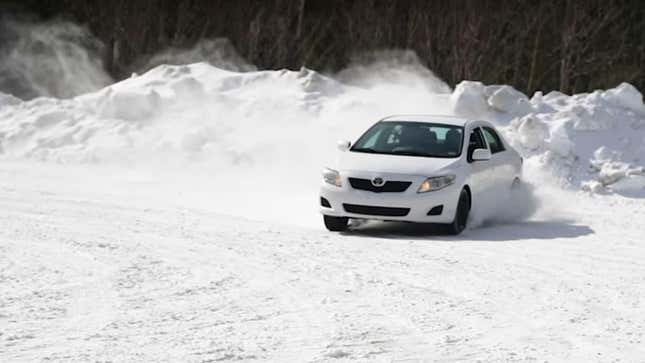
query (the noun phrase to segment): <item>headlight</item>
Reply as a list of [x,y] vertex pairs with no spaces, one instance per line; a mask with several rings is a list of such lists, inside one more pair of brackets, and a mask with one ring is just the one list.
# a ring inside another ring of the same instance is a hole
[[422,193],[439,190],[444,188],[454,183],[456,176],[454,175],[447,175],[445,176],[431,177],[426,179],[420,186],[417,193]]
[[335,170],[327,168],[326,167],[323,171],[323,179],[326,183],[340,187],[342,186],[341,178],[339,172]]

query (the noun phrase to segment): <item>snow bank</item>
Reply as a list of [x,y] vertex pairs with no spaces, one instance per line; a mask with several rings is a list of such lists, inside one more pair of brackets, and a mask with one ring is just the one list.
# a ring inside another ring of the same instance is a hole
[[5,106],[14,105],[15,105],[21,102],[22,101],[18,98],[11,95],[5,94],[1,92],[0,93],[0,109]]
[[206,62],[218,68],[227,70],[244,72],[257,71],[256,67],[248,63],[237,51],[228,39],[224,38],[218,38],[216,39],[202,39],[193,47],[184,49],[180,48],[170,48],[153,55],[146,63],[144,70],[148,70],[157,66],[166,64],[173,65],[180,65],[201,62]]
[[537,92],[531,99],[509,86],[486,86],[478,82],[461,82],[451,96],[455,113],[471,117],[481,117],[500,125],[507,138],[525,157],[528,164],[550,172],[563,184],[595,192],[617,192],[630,195],[645,194],[645,107],[640,93],[632,85],[624,83],[612,89],[568,96],[559,92],[551,92],[546,95]]
[[424,91],[399,89],[399,94],[407,94],[400,102],[392,103],[390,93],[383,89],[351,86],[305,68],[298,71],[271,71],[237,72],[220,69],[205,63],[178,66],[162,65],[142,75],[137,75],[96,92],[65,100],[42,98],[24,102],[19,100],[3,101],[0,111],[0,140],[5,157],[36,157],[46,160],[69,162],[119,162],[125,159],[130,162],[162,158],[205,161],[228,165],[252,164],[257,165],[311,163],[312,159],[318,162],[332,154],[335,139],[341,137],[352,138],[367,125],[386,114],[409,112],[431,112],[436,108],[431,100],[443,97],[437,104],[445,103],[446,94],[438,94],[430,88]]
[[527,166],[547,171],[563,184],[595,192],[619,192],[631,195],[638,195],[643,185],[645,161],[645,107],[640,93],[632,85],[624,84],[612,89],[568,96],[559,92],[537,93],[530,98],[509,86],[463,81],[452,91],[430,72],[416,72],[411,65],[386,73],[368,71],[383,68],[383,62],[367,66],[352,66],[355,71],[338,75],[341,81],[305,68],[298,71],[287,70],[239,72],[220,69],[206,63],[173,66],[163,65],[95,92],[70,99],[40,98],[24,102],[9,95],[0,95],[0,143],[3,155],[12,158],[30,158],[62,162],[136,163],[183,166],[187,163],[207,163],[212,171],[238,168],[280,175],[286,173],[307,176],[314,184],[320,167],[333,159],[335,139],[354,137],[373,121],[389,114],[424,113],[444,114],[449,113],[487,119],[500,126],[508,140],[525,156]]

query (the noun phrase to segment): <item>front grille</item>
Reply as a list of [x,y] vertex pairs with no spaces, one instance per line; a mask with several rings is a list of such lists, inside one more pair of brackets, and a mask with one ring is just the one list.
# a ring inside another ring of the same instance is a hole
[[372,206],[349,204],[342,204],[346,212],[351,213],[367,215],[382,216],[400,217],[408,215],[410,208],[396,208],[390,207]]
[[353,189],[364,190],[378,193],[387,192],[404,192],[413,182],[401,181],[386,181],[383,186],[378,187],[373,185],[370,179],[355,178],[349,177],[349,182]]

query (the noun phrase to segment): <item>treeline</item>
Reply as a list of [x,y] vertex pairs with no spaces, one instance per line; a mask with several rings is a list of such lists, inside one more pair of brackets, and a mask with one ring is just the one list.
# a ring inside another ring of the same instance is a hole
[[24,0],[19,2],[44,17],[63,16],[85,25],[105,43],[105,65],[116,78],[127,76],[141,59],[167,47],[189,47],[201,39],[224,37],[230,40],[244,58],[263,69],[287,68],[296,69],[303,65],[314,69],[331,71],[341,69],[357,54],[382,49],[410,49],[415,51],[428,68],[453,85],[463,79],[509,84],[529,93],[538,89],[577,92],[614,86],[623,81],[631,82],[642,90],[645,86],[645,0],[289,0]]

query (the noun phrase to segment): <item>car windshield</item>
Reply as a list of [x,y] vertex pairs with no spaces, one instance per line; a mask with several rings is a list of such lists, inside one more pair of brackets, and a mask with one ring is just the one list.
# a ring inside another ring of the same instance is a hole
[[461,155],[463,140],[463,127],[451,125],[420,122],[398,121],[381,121],[373,126],[364,133],[350,150],[354,152],[414,156],[446,158],[455,158]]

